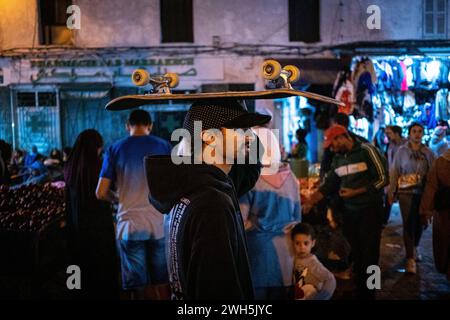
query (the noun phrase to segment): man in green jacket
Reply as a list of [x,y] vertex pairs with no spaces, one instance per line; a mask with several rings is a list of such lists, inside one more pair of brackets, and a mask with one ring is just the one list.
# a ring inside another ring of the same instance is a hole
[[314,205],[328,195],[338,191],[343,200],[344,209],[343,230],[352,248],[353,269],[357,287],[357,298],[366,299],[375,299],[374,290],[370,290],[367,285],[367,278],[372,274],[367,272],[367,268],[372,265],[378,265],[383,215],[383,189],[388,183],[388,173],[386,160],[374,146],[354,140],[350,135],[345,127],[338,125],[334,125],[325,132],[324,148],[331,148],[336,154],[331,165],[331,169],[326,175],[325,180],[317,192],[313,194],[307,202],[301,206],[306,215]]

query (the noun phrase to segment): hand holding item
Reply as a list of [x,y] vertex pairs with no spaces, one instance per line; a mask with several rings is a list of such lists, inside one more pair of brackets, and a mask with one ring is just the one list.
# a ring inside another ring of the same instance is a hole
[[295,299],[298,300],[312,300],[317,292],[316,288],[313,285],[307,284],[304,285],[300,287],[298,286],[296,286],[295,291]]

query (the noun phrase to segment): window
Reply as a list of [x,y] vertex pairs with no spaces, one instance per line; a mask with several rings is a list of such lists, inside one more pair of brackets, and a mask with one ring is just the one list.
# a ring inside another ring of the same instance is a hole
[[289,41],[301,41],[307,43],[320,42],[320,0],[289,0]]
[[193,13],[192,0],[160,0],[161,33],[162,37],[161,41],[164,43],[189,42],[194,42],[193,35]]
[[72,34],[71,30],[67,28],[66,23],[68,16],[66,12],[67,8],[72,4],[72,0],[39,0],[40,33],[39,38],[41,45],[66,45],[71,44]]
[[44,92],[37,91],[39,92],[17,92],[17,107],[52,107],[57,106],[56,99],[56,92],[50,92],[42,91]]
[[445,37],[447,33],[447,0],[424,0],[424,9],[423,28],[425,37]]

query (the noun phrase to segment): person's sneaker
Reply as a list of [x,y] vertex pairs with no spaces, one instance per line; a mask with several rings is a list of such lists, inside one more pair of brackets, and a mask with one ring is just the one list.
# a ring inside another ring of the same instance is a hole
[[421,262],[423,258],[422,255],[419,250],[419,247],[416,247],[415,250],[415,261],[417,262]]
[[407,260],[405,268],[406,272],[407,273],[412,274],[416,274],[417,270],[416,265],[416,261],[414,259],[410,258],[408,259]]

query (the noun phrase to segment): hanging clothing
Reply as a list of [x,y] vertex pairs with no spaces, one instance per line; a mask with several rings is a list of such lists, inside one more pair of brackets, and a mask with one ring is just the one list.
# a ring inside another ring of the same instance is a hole
[[406,108],[410,108],[415,106],[416,104],[415,96],[414,92],[410,91],[406,91],[405,93],[404,91],[403,107]]
[[375,64],[377,72],[377,88],[379,92],[392,89],[392,84],[393,74],[392,69],[389,63],[383,60]]
[[403,78],[401,82],[400,89],[402,91],[406,91],[408,90],[407,79],[407,68],[403,61],[400,61],[399,64],[401,68],[403,76]]
[[413,66],[409,66],[407,67],[406,76],[407,84],[408,88],[414,86],[414,79],[413,70]]
[[392,61],[391,63],[393,74],[393,89],[396,90],[401,90],[402,86],[403,79],[404,77],[403,70],[399,62],[395,61]]
[[435,104],[427,103],[421,107],[421,115],[419,119],[420,123],[428,128],[434,128],[437,126],[436,113],[435,108]]
[[338,112],[340,113],[344,113],[348,115],[349,115],[353,113],[355,97],[354,92],[353,85],[350,80],[346,80],[344,84],[339,88],[338,89],[335,98],[337,100],[344,102],[345,106],[338,106]]
[[438,81],[440,86],[445,86],[449,84],[449,75],[450,77],[449,69],[449,65],[448,61],[444,61],[442,60],[441,62]]
[[436,96],[436,118],[440,120],[444,120],[445,121],[450,120],[450,96],[448,88],[444,88],[437,91]]

